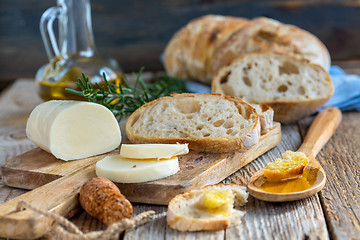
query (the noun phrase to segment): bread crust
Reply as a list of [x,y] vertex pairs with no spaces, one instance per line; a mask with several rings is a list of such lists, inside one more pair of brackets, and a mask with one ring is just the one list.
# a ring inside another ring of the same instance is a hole
[[216,48],[224,41],[235,31],[243,27],[248,21],[248,19],[228,16],[213,16],[213,18],[208,21],[206,25],[203,26],[202,34],[198,37],[193,57],[195,64],[190,65],[190,69],[192,66],[194,69],[194,73],[191,77],[191,79],[197,79],[205,83],[210,84],[212,80],[213,74],[209,75],[207,71],[209,63],[213,56],[212,55]]
[[321,66],[326,70],[328,70],[330,66],[330,55],[324,44],[314,35],[293,25],[284,24],[276,20],[264,17],[259,17],[250,21],[242,28],[235,33],[225,42],[220,46],[213,56],[213,60],[210,64],[214,74],[220,69],[220,68],[229,64],[236,58],[244,54],[255,52],[271,52],[290,55],[300,57],[308,60]]
[[314,100],[301,101],[272,102],[263,102],[271,106],[274,110],[274,120],[285,124],[289,124],[299,120],[314,113],[319,109],[329,100],[331,96],[327,97],[329,98],[325,98]]
[[257,104],[260,110],[258,111],[257,107],[254,106],[254,104],[251,104],[256,110],[259,116],[261,129],[261,135],[265,134],[271,130],[273,126],[274,115],[274,111],[269,105],[265,104]]
[[201,17],[191,20],[188,24],[176,32],[166,47],[164,53],[164,66],[168,74],[182,79],[191,79],[192,74],[190,69],[193,62],[193,54],[196,48],[196,42],[198,38],[202,33],[201,27],[203,23],[209,21],[214,17],[211,15],[206,15]]
[[[314,64],[305,59],[295,56],[284,54],[277,54],[269,52],[264,52],[262,53],[251,53],[243,55],[233,60],[233,63],[240,61],[245,58],[251,55],[255,55],[259,54],[268,55],[268,54],[279,55],[293,60],[298,61],[302,64],[306,64],[310,66],[318,69],[323,72],[325,77],[325,81],[328,82],[331,87],[330,92],[328,92],[326,97],[321,98],[301,100],[302,99],[294,100],[288,100],[266,101],[258,101],[253,103],[261,104],[265,104],[271,107],[274,111],[274,120],[286,124],[294,122],[304,117],[314,113],[326,103],[330,99],[333,94],[334,90],[331,80],[330,75],[320,65]],[[212,82],[212,92],[216,93],[225,94],[224,90],[221,85],[221,82],[223,78],[228,76],[232,70],[231,65],[222,67],[220,71],[218,71]]]
[[206,64],[211,56],[214,48],[215,48],[229,36],[232,32],[241,27],[248,21],[247,19],[228,16],[216,15],[206,15],[192,20],[185,26],[175,33],[165,49],[164,56],[164,65],[168,74],[182,79],[195,80],[199,80],[209,84],[212,79],[212,75],[209,77],[206,76]]
[[247,114],[252,117],[253,124],[250,129],[247,130],[247,134],[239,138],[210,138],[206,137],[200,138],[165,138],[155,137],[137,134],[132,131],[132,126],[139,118],[143,109],[147,108],[161,101],[169,101],[173,100],[173,97],[162,97],[146,104],[137,109],[129,118],[126,124],[126,132],[129,139],[132,143],[188,143],[189,149],[206,152],[240,152],[245,151],[252,147],[259,141],[260,133],[260,120],[254,108],[249,104],[236,97],[228,96],[224,96],[220,94],[206,93],[202,94],[184,93],[173,96],[189,97],[204,96],[216,96],[233,102],[239,110],[241,110],[241,106],[246,108]]
[[[214,30],[217,26],[222,24],[225,20],[225,16],[215,15],[206,15],[208,16],[197,18],[196,22],[192,22],[186,27],[192,28],[191,34],[196,35],[196,38],[194,38],[195,46],[192,53],[192,57],[188,59],[187,65],[188,73],[188,79],[192,79],[192,80],[196,79],[201,78],[200,76],[204,75],[205,63],[206,51],[208,47],[209,41],[211,40],[211,36]],[[196,27],[193,27],[194,24],[196,24]]]

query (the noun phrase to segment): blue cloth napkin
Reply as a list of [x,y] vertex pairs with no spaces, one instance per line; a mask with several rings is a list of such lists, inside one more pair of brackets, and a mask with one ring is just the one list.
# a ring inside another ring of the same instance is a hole
[[339,108],[343,111],[349,111],[353,110],[360,111],[360,77],[357,75],[353,75],[347,74],[338,66],[331,66],[329,73],[331,77],[335,89],[333,97],[325,104],[323,108],[330,106],[334,106]]
[[[343,111],[349,111],[353,110],[360,111],[360,76],[347,74],[338,66],[331,66],[329,73],[331,77],[335,89],[333,97],[322,107],[334,106],[339,108]],[[211,89],[209,85],[204,84],[196,82],[186,82],[186,86],[191,92],[200,93],[210,93]]]

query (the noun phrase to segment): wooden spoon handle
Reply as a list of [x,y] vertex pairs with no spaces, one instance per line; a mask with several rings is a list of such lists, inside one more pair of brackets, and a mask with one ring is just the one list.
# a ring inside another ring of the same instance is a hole
[[321,111],[312,123],[304,140],[298,151],[305,153],[309,157],[315,157],[317,154],[327,142],[331,137],[340,123],[342,118],[341,112],[338,108],[334,107],[329,107]]

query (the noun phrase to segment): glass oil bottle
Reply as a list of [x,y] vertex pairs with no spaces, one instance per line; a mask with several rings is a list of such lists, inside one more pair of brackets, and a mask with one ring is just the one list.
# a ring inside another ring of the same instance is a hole
[[[42,16],[40,23],[40,28],[46,51],[50,62],[41,67],[38,71],[35,78],[36,84],[40,96],[44,101],[55,99],[66,100],[64,99],[84,100],[79,96],[69,93],[64,89],[68,88],[80,90],[76,83],[78,79],[82,77],[83,72],[96,89],[96,84],[104,85],[103,73],[107,80],[117,85],[121,82],[122,74],[121,70],[117,63],[114,59],[103,57],[96,51],[92,29],[90,0],[57,0],[57,6],[49,8]],[[57,18],[59,31],[57,41],[53,28],[53,23]]]

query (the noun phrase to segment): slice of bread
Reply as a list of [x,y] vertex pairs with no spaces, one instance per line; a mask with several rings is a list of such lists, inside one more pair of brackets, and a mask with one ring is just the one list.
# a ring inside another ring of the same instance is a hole
[[[217,184],[207,186],[199,190],[195,190],[175,196],[170,202],[168,206],[167,217],[167,221],[170,227],[182,231],[220,230],[227,228],[229,226],[239,224],[241,219],[246,214],[242,211],[235,209],[246,204],[247,202],[248,194],[245,186],[234,184]],[[213,205],[214,208],[209,208],[209,205]]]
[[329,75],[321,66],[310,63],[306,60],[292,56],[267,52],[268,53],[258,53],[246,54],[235,60],[228,66],[222,68],[213,79],[212,86],[212,92],[238,97],[248,102],[266,104],[274,109],[274,120],[284,123],[291,123],[315,112],[325,104],[329,100],[333,93],[333,85]]
[[132,143],[189,143],[189,149],[208,152],[225,152],[246,151],[258,142],[260,134],[260,123],[258,115],[253,107],[240,99],[219,94],[177,94],[170,97],[163,97],[148,103],[136,110],[129,118],[126,125],[126,132],[129,139]]
[[259,115],[261,128],[261,135],[268,133],[272,128],[273,126],[273,121],[274,113],[273,109],[269,106],[265,104],[253,104],[255,103],[251,104],[255,109],[258,115]]

